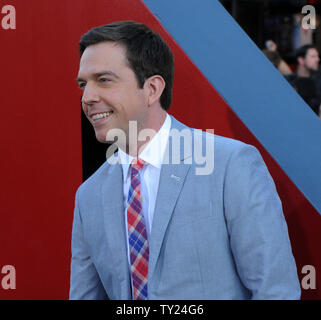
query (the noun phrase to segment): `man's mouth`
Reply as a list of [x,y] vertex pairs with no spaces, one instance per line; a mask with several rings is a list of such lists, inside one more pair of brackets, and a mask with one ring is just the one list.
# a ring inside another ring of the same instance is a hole
[[105,119],[109,117],[113,112],[114,111],[110,111],[110,112],[97,113],[91,116],[91,118],[94,124],[97,124],[101,122]]

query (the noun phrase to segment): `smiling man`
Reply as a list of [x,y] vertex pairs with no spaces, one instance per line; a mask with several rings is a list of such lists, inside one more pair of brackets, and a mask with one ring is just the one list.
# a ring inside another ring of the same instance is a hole
[[[115,128],[121,129],[128,137],[129,127],[129,121],[136,121],[139,131],[145,128],[152,128],[157,132],[165,120],[166,114],[165,110],[159,105],[158,100],[165,87],[165,82],[162,76],[158,75],[154,75],[150,77],[139,87],[138,80],[134,72],[130,67],[126,57],[126,51],[123,45],[116,42],[108,41],[89,46],[84,52],[81,59],[78,81],[79,85],[84,91],[82,99],[83,103],[83,110],[87,117],[94,127],[97,139],[101,142],[106,142],[106,137],[109,130]],[[131,150],[134,155],[136,150]]]
[[[171,103],[174,65],[172,52],[161,37],[145,25],[130,21],[122,21],[94,28],[82,37],[80,43],[81,60],[77,81],[83,93],[82,102],[83,111],[93,126],[97,138],[100,142],[113,141],[108,138],[116,129],[125,139],[114,140],[118,147],[117,157],[121,160],[112,165],[108,160],[88,179],[77,189],[73,224],[70,299],[297,299],[301,296],[298,277],[280,201],[272,179],[261,157],[255,148],[235,140],[202,133],[181,145],[173,144],[173,132],[192,131],[167,113]],[[215,169],[205,174],[197,174],[194,152],[203,152],[199,147],[205,140],[215,143]],[[167,151],[174,145],[173,153],[180,156],[178,163],[164,161]],[[145,142],[136,137],[147,129],[149,133]],[[133,122],[136,126],[138,135],[133,135],[130,129]]]

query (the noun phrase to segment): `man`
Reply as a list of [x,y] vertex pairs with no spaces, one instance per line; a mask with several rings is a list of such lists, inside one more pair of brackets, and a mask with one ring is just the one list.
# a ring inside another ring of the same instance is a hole
[[297,65],[297,69],[295,73],[291,75],[286,76],[286,78],[296,90],[299,94],[317,115],[321,114],[320,113],[321,95],[318,89],[318,81],[317,72],[319,68],[319,54],[315,46],[311,45],[305,45],[298,49],[296,53]]
[[[160,36],[144,25],[135,22],[123,21],[92,29],[81,38],[80,45],[81,61],[77,80],[83,91],[82,104],[84,112],[94,128],[97,139],[102,142],[115,142],[119,151],[104,163],[93,175],[80,186],[76,194],[73,228],[70,299],[299,299],[300,291],[295,262],[292,253],[281,205],[273,181],[256,148],[234,140],[194,131],[167,114],[170,105],[174,66],[172,53]],[[205,146],[209,165],[199,169],[199,159]],[[183,132],[187,139],[177,144],[177,132],[179,141]],[[210,146],[215,145],[215,161]],[[210,161],[215,162],[214,171]]]
[[305,45],[298,49],[296,56],[298,65],[297,70],[297,75],[300,77],[311,77],[312,73],[318,70],[319,66],[320,59],[319,58],[319,54],[315,46],[311,45]]

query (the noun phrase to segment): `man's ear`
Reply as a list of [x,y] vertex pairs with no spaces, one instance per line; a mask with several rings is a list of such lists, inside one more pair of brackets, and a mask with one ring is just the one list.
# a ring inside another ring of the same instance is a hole
[[297,60],[299,65],[303,65],[304,63],[304,58],[300,57],[298,57]]
[[155,102],[159,100],[162,94],[166,84],[165,85],[165,80],[159,75],[156,75],[152,76],[146,80],[144,85],[147,90],[148,98],[148,106],[152,106]]

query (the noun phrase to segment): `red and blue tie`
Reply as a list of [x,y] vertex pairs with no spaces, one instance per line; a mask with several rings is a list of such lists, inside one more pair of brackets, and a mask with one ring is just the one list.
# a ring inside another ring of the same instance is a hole
[[139,159],[131,164],[131,183],[128,196],[127,209],[128,234],[129,242],[130,260],[134,299],[137,300],[146,300],[147,298],[148,271],[149,249],[146,226],[144,220],[144,216],[142,215],[141,194],[140,171],[145,163]]

